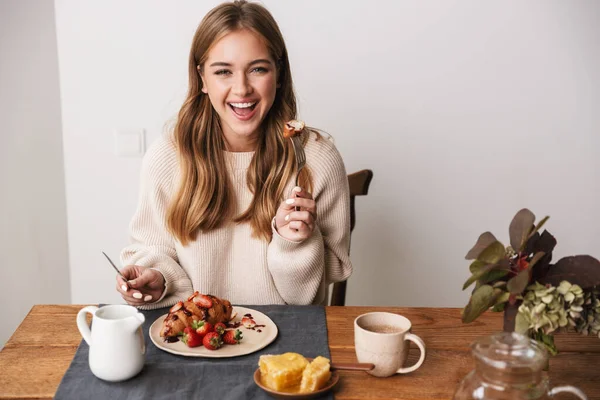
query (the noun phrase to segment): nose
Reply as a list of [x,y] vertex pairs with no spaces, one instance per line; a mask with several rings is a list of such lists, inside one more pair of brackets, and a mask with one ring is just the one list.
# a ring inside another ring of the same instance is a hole
[[245,74],[238,74],[234,81],[232,89],[233,94],[237,96],[244,97],[252,92],[252,87],[248,78]]

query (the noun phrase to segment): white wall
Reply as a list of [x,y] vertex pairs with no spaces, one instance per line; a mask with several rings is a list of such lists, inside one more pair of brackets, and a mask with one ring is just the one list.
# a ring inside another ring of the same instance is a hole
[[0,297],[0,347],[2,347],[33,305],[41,303],[69,303],[71,297],[69,279],[65,195],[56,38],[53,2],[21,0],[17,1],[0,1],[0,280],[1,284]]
[[[468,295],[460,290],[468,274],[468,262],[462,259],[481,232],[491,230],[500,238],[507,241],[509,221],[517,210],[527,206],[540,216],[552,215],[547,227],[559,239],[556,256],[583,253],[600,254],[600,196],[600,34],[597,22],[599,1],[449,1],[367,1],[264,0],[280,24],[289,48],[302,119],[333,134],[350,172],[369,167],[375,175],[369,196],[357,199],[358,219],[352,251],[356,271],[349,284],[348,305],[464,306]],[[149,143],[159,135],[165,122],[175,116],[186,89],[186,62],[192,35],[202,16],[219,1],[191,1],[164,2],[139,0],[91,2],[55,0],[61,82],[72,293],[74,303],[120,301],[113,289],[115,276],[99,252],[104,249],[115,258],[127,241],[127,226],[136,206],[140,159],[114,157],[112,131],[116,128],[146,128]]]

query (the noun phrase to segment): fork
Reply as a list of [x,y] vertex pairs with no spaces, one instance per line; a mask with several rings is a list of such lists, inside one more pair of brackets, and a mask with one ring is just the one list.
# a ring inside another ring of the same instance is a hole
[[[293,147],[295,155],[297,166],[297,170],[295,180],[295,186],[298,186],[299,181],[299,176],[300,172],[304,167],[306,162],[306,158],[304,150],[299,135],[295,135],[290,137]],[[299,211],[300,207],[295,206],[295,211]]]

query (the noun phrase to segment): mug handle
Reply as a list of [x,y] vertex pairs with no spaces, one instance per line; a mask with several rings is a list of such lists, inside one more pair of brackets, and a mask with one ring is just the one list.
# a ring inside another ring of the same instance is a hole
[[405,340],[412,341],[417,345],[420,350],[420,357],[418,361],[413,365],[409,367],[404,368],[400,368],[396,373],[408,373],[414,371],[420,367],[424,361],[426,354],[425,345],[422,339],[416,335],[409,333],[405,334]]
[[572,386],[561,386],[553,388],[549,391],[549,396],[552,397],[557,394],[560,393],[570,393],[578,397],[583,400],[588,400],[588,398],[585,394],[584,392],[577,388]]
[[95,306],[88,306],[83,308],[78,312],[77,317],[77,326],[83,338],[90,347],[92,346],[91,332],[90,328],[86,320],[86,314],[89,313],[93,315],[99,309]]

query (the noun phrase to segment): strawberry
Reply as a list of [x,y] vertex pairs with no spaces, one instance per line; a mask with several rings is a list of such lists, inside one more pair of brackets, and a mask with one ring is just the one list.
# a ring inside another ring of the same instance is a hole
[[219,335],[223,335],[225,333],[226,329],[227,328],[225,324],[221,322],[218,322],[214,327],[214,331],[218,333]]
[[202,341],[203,344],[206,349],[211,350],[215,350],[219,348],[223,345],[223,342],[221,338],[217,332],[208,332],[204,337]]
[[224,343],[231,344],[239,344],[242,339],[242,332],[238,329],[234,330],[230,330],[226,331],[222,338]]
[[199,295],[199,292],[197,291],[196,290],[193,294],[188,297],[187,301],[192,301],[192,300],[195,296]]
[[207,334],[214,331],[213,325],[209,323],[204,321],[193,321],[192,326],[196,331],[197,334],[203,337]]
[[172,306],[169,311],[172,313],[176,312],[182,308],[184,304],[182,301],[179,301],[179,302]]
[[256,324],[256,322],[250,317],[244,316],[241,321],[242,325],[246,328],[253,328]]
[[199,329],[202,325],[203,326],[205,322],[200,320],[192,320],[191,327],[195,330]]
[[197,347],[202,345],[202,339],[196,332],[192,327],[186,327],[183,332],[183,336],[182,341],[189,347]]
[[208,296],[203,294],[199,294],[195,296],[194,296],[192,300],[194,304],[201,308],[211,308],[213,305],[212,299]]

